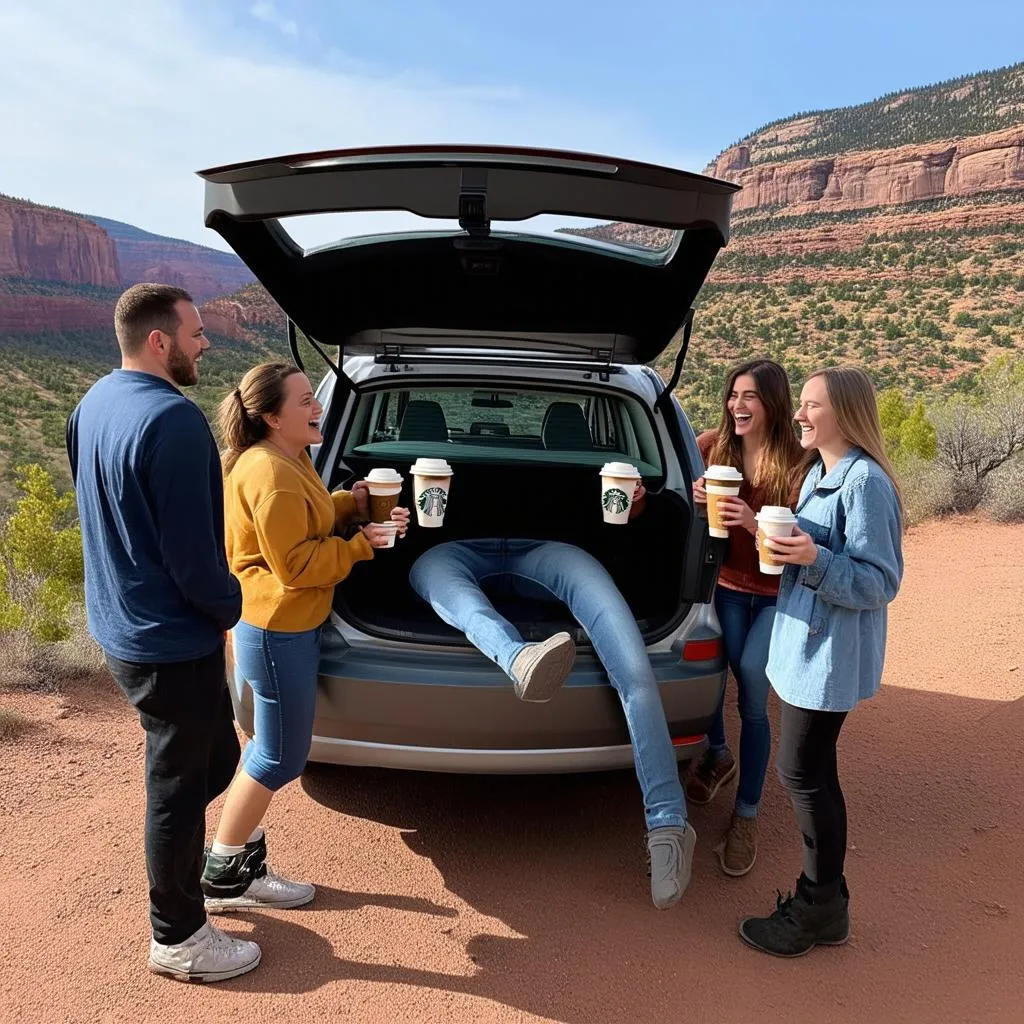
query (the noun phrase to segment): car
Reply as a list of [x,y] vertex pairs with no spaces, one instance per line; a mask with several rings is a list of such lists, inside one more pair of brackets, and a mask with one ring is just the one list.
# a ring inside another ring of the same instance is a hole
[[[347,488],[378,466],[404,475],[402,503],[412,508],[410,466],[419,457],[443,457],[454,470],[447,512],[441,528],[411,527],[407,537],[356,568],[337,589],[324,639],[310,761],[472,773],[573,772],[626,767],[634,762],[621,705],[583,632],[563,605],[494,592],[492,599],[530,641],[568,629],[579,647],[574,669],[552,701],[539,705],[517,701],[509,679],[414,593],[407,580],[414,560],[432,545],[462,537],[525,537],[568,541],[594,554],[608,569],[636,617],[654,670],[678,759],[699,755],[726,682],[726,663],[712,598],[723,550],[710,536],[690,488],[703,469],[692,428],[674,395],[689,344],[694,302],[719,250],[727,243],[734,184],[686,171],[590,154],[505,147],[438,146],[334,151],[261,160],[204,170],[205,220],[245,262],[286,315],[292,355],[301,366],[300,331],[325,362],[317,393],[324,410],[313,463],[329,489]],[[399,210],[436,221],[430,229],[363,236],[308,250],[294,240],[290,217]],[[600,468],[612,460],[637,466],[648,494],[643,513],[625,526],[606,524],[600,506]],[[531,225],[550,216],[638,226],[645,243],[616,241],[615,232],[534,231]],[[231,689],[238,723],[252,733],[252,697],[243,679]],[[668,383],[648,365],[681,336]]]

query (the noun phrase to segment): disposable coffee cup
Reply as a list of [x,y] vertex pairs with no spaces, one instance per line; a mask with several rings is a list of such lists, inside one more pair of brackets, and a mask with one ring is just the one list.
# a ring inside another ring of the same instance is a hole
[[418,524],[423,527],[434,528],[441,527],[444,521],[453,471],[445,459],[419,458],[412,467],[414,500]]
[[395,544],[395,540],[398,532],[398,523],[393,520],[385,523],[378,523],[374,525],[381,529],[385,530],[387,535],[386,540],[385,548],[393,548]]
[[392,468],[375,468],[364,478],[369,490],[370,522],[378,524],[386,524],[391,522],[391,512],[399,503],[403,479],[402,475]]
[[720,499],[726,497],[738,497],[743,478],[742,473],[733,467],[721,465],[710,465],[704,474],[707,497],[707,509],[709,532],[712,537],[729,538],[729,528],[722,523]]
[[775,561],[772,553],[764,542],[766,537],[790,537],[796,524],[796,518],[790,509],[784,506],[763,506],[755,516],[758,525],[757,538],[760,572],[771,575],[782,575],[785,566]]
[[601,503],[604,521],[609,524],[622,525],[628,522],[629,514],[637,484],[642,477],[637,468],[627,463],[611,462],[604,465],[601,470]]

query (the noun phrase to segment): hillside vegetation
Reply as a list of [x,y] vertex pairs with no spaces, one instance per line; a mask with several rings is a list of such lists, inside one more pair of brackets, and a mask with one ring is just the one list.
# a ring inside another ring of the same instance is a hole
[[855,150],[882,149],[993,132],[1024,122],[1024,62],[1000,69],[966,76],[932,85],[891,93],[869,102],[850,107],[803,112],[768,124],[735,143],[749,146],[752,164],[815,157],[828,157]]

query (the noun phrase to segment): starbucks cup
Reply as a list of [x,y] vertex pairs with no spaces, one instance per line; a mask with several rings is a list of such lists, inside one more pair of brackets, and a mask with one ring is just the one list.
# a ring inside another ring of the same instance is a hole
[[742,473],[733,467],[721,465],[710,465],[704,474],[707,497],[707,509],[709,532],[712,537],[729,538],[729,528],[722,523],[719,501],[724,497],[738,497],[743,478]]
[[386,531],[387,534],[385,547],[390,549],[394,547],[398,529],[398,523],[392,520],[385,523],[378,523],[374,525]]
[[632,465],[619,462],[612,462],[604,465],[601,470],[601,500],[604,522],[609,524],[622,525],[628,522],[629,514],[637,484],[641,478],[639,471]]
[[784,565],[777,563],[768,547],[764,542],[766,537],[780,537],[791,536],[796,523],[796,518],[790,509],[784,506],[763,506],[755,516],[758,525],[757,536],[760,572],[779,576],[784,570]]
[[391,522],[391,512],[398,505],[403,479],[402,475],[392,468],[376,468],[371,470],[365,479],[369,490],[370,522],[385,525]]
[[419,458],[411,469],[413,480],[413,492],[418,524],[423,527],[434,528],[443,526],[453,471],[445,459]]

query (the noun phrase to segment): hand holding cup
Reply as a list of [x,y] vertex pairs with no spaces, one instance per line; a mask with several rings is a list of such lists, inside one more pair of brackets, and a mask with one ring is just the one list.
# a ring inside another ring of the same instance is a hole
[[752,534],[757,532],[757,524],[754,513],[747,503],[738,497],[720,497],[719,502],[720,518],[723,525],[727,527],[742,527]]
[[693,498],[696,503],[707,505],[707,495],[705,485],[705,478],[702,476],[693,483]]
[[811,535],[803,531],[798,527],[794,527],[793,534],[789,536],[765,536],[761,542],[771,551],[774,561],[778,563],[805,566],[813,564],[817,559],[818,547]]

